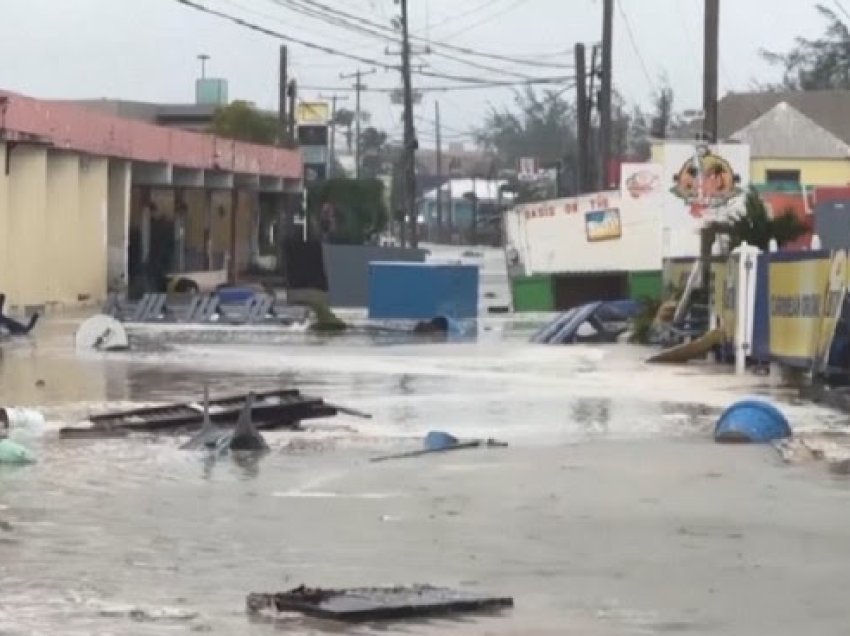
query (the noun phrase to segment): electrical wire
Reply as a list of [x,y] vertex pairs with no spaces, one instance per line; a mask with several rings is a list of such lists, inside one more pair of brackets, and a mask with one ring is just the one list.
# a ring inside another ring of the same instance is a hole
[[[535,67],[560,68],[571,68],[571,65],[547,63],[539,59],[553,55],[548,53],[525,56],[536,59],[525,59],[521,56],[516,57],[480,51],[466,47],[435,41],[431,41],[418,35],[411,35],[409,39],[429,45],[433,48],[443,48],[473,56]],[[381,25],[361,16],[344,11],[318,1],[308,0],[267,0],[276,4],[296,3],[306,10],[314,12],[319,9],[330,15],[324,17],[340,17],[360,24],[375,30],[381,31],[396,36],[394,41],[398,41],[398,35],[394,29],[385,25]],[[562,53],[568,56],[572,52],[568,50]]]
[[[533,80],[519,81],[483,81],[477,84],[460,84],[448,86],[437,85],[416,87],[416,92],[441,92],[464,91],[497,88],[514,88],[520,86],[547,85],[560,85],[566,84],[564,91],[574,87],[574,76],[560,76],[559,77],[537,78]],[[321,91],[352,92],[356,89],[349,86],[308,86],[299,86],[301,90]],[[381,93],[394,93],[400,89],[392,87],[371,87],[363,90],[364,92]]]
[[[318,20],[322,20],[326,23],[342,27],[354,32],[371,36],[392,43],[398,43],[398,39],[374,28],[367,28],[341,18],[336,18],[318,11],[311,7],[303,6],[295,0],[267,0],[281,7]],[[499,74],[526,79],[533,78],[528,74],[483,64],[446,52],[432,50],[429,46],[428,53],[475,68]],[[264,13],[263,17],[283,23],[284,21]],[[375,24],[375,28],[382,26]]]
[[639,47],[629,18],[623,6],[622,0],[615,0],[620,14],[625,24],[628,35],[635,53],[639,61],[647,82],[652,89],[653,93],[657,93],[657,86],[650,73],[648,67]]
[[843,4],[840,0],[834,0],[834,3],[841,13],[849,20],[850,20],[850,14]]
[[443,37],[444,40],[454,38],[461,34],[466,33],[492,21],[506,14],[511,12],[521,5],[526,3],[529,0],[516,0],[511,5],[476,22],[456,32]]

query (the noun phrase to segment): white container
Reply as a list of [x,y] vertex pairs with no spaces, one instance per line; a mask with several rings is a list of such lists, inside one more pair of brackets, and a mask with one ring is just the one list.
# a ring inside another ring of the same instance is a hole
[[19,429],[30,429],[43,427],[45,424],[45,418],[42,413],[33,409],[8,407],[0,407],[0,434]]

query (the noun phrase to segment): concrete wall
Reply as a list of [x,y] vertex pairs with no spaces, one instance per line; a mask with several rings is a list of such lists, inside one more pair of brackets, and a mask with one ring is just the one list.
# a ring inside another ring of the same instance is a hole
[[374,262],[425,262],[425,252],[421,250],[371,246],[324,245],[323,249],[324,263],[328,281],[329,303],[332,307],[367,307],[369,302],[369,263]]
[[117,291],[123,288],[128,282],[128,247],[132,170],[130,162],[117,160],[109,162],[108,183],[108,201],[107,224],[108,249],[107,258],[107,282],[109,291]]
[[84,157],[80,159],[80,172],[79,187],[80,201],[78,225],[79,229],[76,241],[78,248],[76,253],[80,263],[80,277],[77,283],[77,298],[82,301],[102,301],[106,298],[108,261],[107,256],[108,247],[107,226],[108,192],[108,159]]

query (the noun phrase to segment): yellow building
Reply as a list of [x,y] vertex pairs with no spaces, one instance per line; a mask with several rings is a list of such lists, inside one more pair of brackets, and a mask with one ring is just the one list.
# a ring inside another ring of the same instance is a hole
[[750,177],[753,184],[792,183],[808,186],[834,186],[850,184],[850,91],[827,90],[823,91],[791,91],[787,92],[728,94],[719,103],[719,135],[723,139],[750,145],[751,159]]
[[284,193],[301,191],[302,161],[298,152],[222,140],[206,135],[169,129],[92,112],[73,105],[43,102],[11,94],[0,94],[0,292],[7,294],[9,306],[30,309],[104,302],[108,292],[125,289],[131,265],[131,235],[149,236],[135,259],[143,261],[149,245],[150,211],[178,221],[176,271],[186,271],[188,255],[203,254],[201,266],[215,266],[215,253],[230,263],[232,278],[249,265],[256,248],[260,207],[263,200],[279,207]]

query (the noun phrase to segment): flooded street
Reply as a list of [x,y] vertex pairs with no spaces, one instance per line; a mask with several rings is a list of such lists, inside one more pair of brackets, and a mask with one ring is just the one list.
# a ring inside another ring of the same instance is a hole
[[[78,358],[71,345],[76,316],[47,320],[35,341],[4,345],[0,383],[4,403],[41,408],[49,417],[47,431],[20,437],[40,458],[31,468],[0,468],[0,518],[11,525],[0,533],[0,635],[364,633],[451,634],[838,634],[846,632],[845,564],[850,557],[850,482],[829,476],[821,467],[784,465],[771,447],[718,447],[708,440],[718,412],[740,394],[774,391],[760,377],[741,380],[711,367],[649,368],[641,363],[647,351],[630,347],[545,347],[526,344],[532,326],[513,317],[487,318],[476,342],[431,344],[361,334],[324,340],[298,332],[274,339],[257,333],[242,344],[208,342],[210,335],[145,333],[146,352]],[[249,466],[226,458],[210,465],[171,438],[60,442],[55,430],[105,408],[199,397],[205,381],[215,395],[287,385],[375,415],[368,421],[345,417],[310,422],[305,433],[269,433],[272,454]],[[346,628],[292,617],[276,623],[250,621],[243,608],[247,592],[285,590],[303,583],[320,587],[428,583],[515,597],[516,608],[499,617]],[[425,431],[447,430],[461,437],[495,437],[511,446],[375,464],[369,457],[417,448]],[[815,407],[783,404],[796,429],[815,430],[839,426],[844,417]]]

